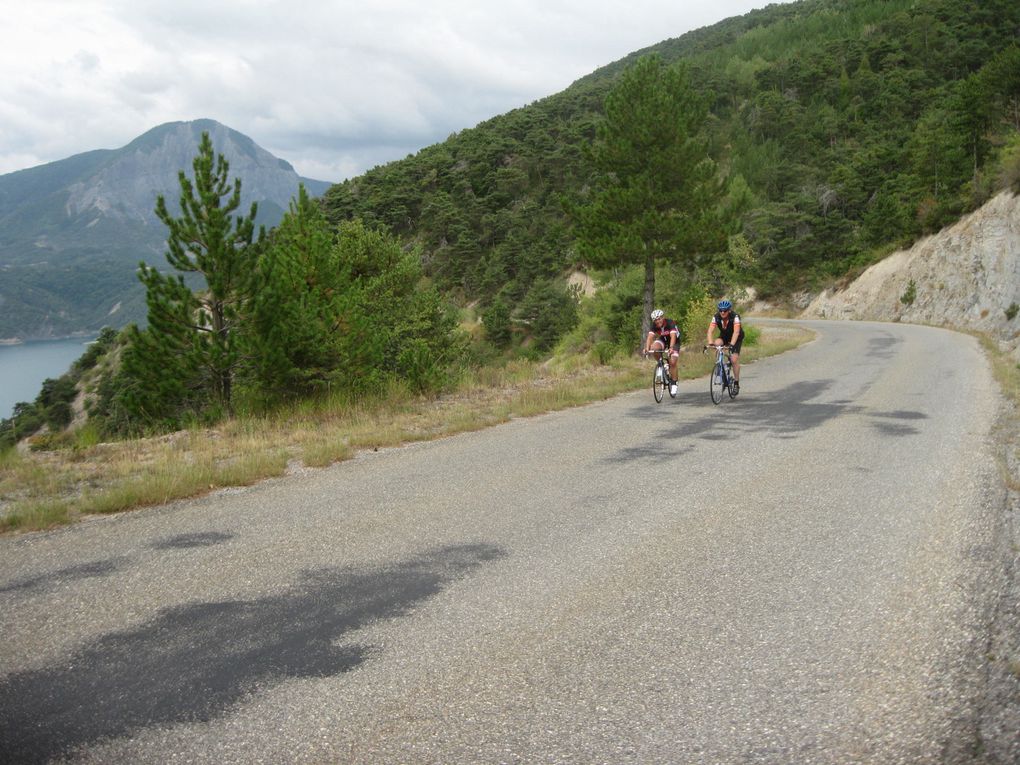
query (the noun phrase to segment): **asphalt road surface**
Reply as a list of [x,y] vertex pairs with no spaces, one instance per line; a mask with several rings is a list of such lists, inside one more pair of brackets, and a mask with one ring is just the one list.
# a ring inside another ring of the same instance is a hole
[[977,341],[964,335],[914,325],[812,322],[820,336],[796,351],[745,366],[740,397],[714,406],[704,378],[682,384],[677,399],[655,404],[650,388],[601,403],[424,444],[370,453],[334,467],[59,530],[0,539],[0,762],[195,763],[944,763],[981,761],[978,727],[989,616],[1000,579],[994,543],[1006,497],[989,442],[1000,402]]

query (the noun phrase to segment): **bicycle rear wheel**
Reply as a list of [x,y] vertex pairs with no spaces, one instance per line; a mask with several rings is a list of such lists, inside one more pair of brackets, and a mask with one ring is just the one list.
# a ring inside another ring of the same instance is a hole
[[709,378],[710,390],[710,395],[713,403],[717,405],[722,401],[723,394],[724,371],[720,364],[716,364],[711,373]]
[[657,364],[653,372],[653,395],[657,403],[661,403],[663,399],[666,386],[664,371],[661,364]]
[[733,399],[738,395],[737,389],[735,387],[735,381],[733,376],[732,367],[728,367],[727,372],[728,383],[727,390],[730,398]]

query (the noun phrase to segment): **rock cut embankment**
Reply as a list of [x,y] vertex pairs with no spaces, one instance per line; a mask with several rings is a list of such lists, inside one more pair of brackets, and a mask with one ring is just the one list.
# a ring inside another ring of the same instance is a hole
[[939,233],[920,240],[909,249],[896,252],[869,268],[845,289],[823,291],[802,313],[803,318],[827,318],[908,322],[977,330],[996,338],[1008,352],[1020,361],[1020,198],[1007,191],[999,194],[977,210]]

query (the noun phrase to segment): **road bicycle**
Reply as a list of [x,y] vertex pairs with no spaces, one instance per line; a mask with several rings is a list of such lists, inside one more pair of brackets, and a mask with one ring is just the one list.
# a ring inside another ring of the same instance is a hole
[[672,379],[670,374],[668,360],[666,351],[644,351],[643,356],[654,355],[658,358],[653,374],[653,381],[652,388],[655,401],[660,404],[663,399],[665,392],[668,391],[670,396],[675,399],[676,395],[673,391],[673,385],[678,382]]
[[712,350],[716,352],[716,360],[709,378],[711,400],[717,405],[723,400],[723,392],[726,391],[731,399],[735,398],[738,394],[737,384],[733,376],[731,356],[732,348],[727,345],[705,345],[705,351]]

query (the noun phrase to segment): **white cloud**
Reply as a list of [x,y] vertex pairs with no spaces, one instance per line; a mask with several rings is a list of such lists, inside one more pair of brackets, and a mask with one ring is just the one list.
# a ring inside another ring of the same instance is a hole
[[580,77],[631,52],[766,3],[759,0],[720,0],[714,3],[638,0],[626,3],[573,0],[520,0],[511,7],[489,0],[326,0],[308,4],[273,0],[57,0],[0,0],[8,33],[0,59],[0,174],[97,148],[116,148],[162,122],[210,117],[239,130],[310,177],[337,181],[446,138],[451,133],[561,90]]

